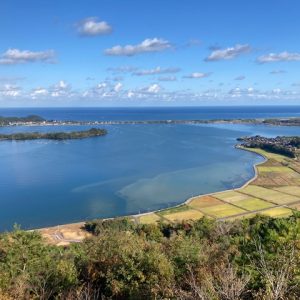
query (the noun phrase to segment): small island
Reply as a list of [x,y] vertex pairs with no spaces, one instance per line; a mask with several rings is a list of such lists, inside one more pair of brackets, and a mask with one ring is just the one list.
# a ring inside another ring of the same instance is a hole
[[27,132],[8,134],[0,134],[0,141],[11,140],[35,140],[40,139],[59,140],[82,139],[86,138],[103,136],[107,134],[107,132],[105,129],[91,128],[91,129],[84,131],[61,132],[48,132],[44,133],[40,132]]

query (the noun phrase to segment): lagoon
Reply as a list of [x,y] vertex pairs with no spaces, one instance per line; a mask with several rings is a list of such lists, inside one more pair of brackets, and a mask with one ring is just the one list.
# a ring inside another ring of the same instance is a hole
[[[25,228],[36,228],[97,218],[105,218],[149,211],[176,205],[195,195],[214,192],[241,186],[254,175],[253,165],[261,161],[261,157],[253,153],[235,149],[236,137],[257,134],[268,136],[285,135],[300,135],[300,127],[280,127],[272,126],[227,124],[199,125],[155,124],[157,125],[109,125],[100,127],[108,130],[108,135],[101,137],[82,140],[58,141],[39,140],[33,141],[4,141],[0,143],[0,230],[10,230],[15,222]],[[1,127],[0,133],[9,133],[23,131],[60,131],[87,130],[87,126],[40,126],[35,127]]]

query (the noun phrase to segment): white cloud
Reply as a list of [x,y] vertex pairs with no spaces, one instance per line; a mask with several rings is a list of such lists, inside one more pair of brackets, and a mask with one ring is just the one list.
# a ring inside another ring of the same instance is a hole
[[199,72],[196,72],[192,73],[188,75],[184,76],[184,78],[191,79],[199,79],[207,77],[211,75],[211,73],[203,73]]
[[1,88],[0,89],[0,95],[4,97],[17,97],[21,95],[21,88],[15,85],[7,84],[6,84]]
[[167,68],[162,68],[159,66],[153,69],[143,70],[142,70],[134,72],[133,75],[139,76],[152,75],[161,74],[176,73],[180,71],[180,68],[171,67]]
[[108,23],[104,21],[100,21],[95,17],[91,17],[85,19],[80,22],[77,26],[78,33],[82,36],[95,36],[108,34],[112,32],[112,28]]
[[37,89],[33,89],[30,95],[33,99],[35,99],[41,96],[45,96],[49,95],[49,91],[47,89],[43,88],[35,88]]
[[55,52],[52,50],[41,51],[37,52],[26,50],[12,49],[8,49],[7,51],[0,55],[0,64],[16,64],[34,62],[39,62],[37,61],[48,63],[53,63],[55,55]]
[[265,63],[275,62],[286,61],[300,61],[300,53],[290,53],[286,51],[285,52],[277,53],[279,54],[272,53],[258,57],[257,60],[257,62],[262,64]]
[[60,80],[59,82],[52,86],[50,90],[51,90],[51,96],[54,97],[62,97],[60,96],[70,97],[71,95],[71,86],[63,80]]
[[231,47],[224,49],[220,49],[214,50],[206,59],[205,57],[205,61],[211,61],[228,60],[233,59],[243,54],[247,53],[251,51],[251,49],[250,45],[246,44],[242,45],[238,44],[233,47]]
[[246,77],[243,75],[239,75],[241,76],[237,76],[235,79],[235,80],[239,80],[240,81],[245,79]]
[[113,89],[116,93],[120,92],[123,86],[122,83],[118,82],[119,83],[116,83]]
[[161,89],[160,85],[156,84],[154,84],[150,85],[147,89],[147,92],[152,93],[158,93],[162,90]]
[[96,88],[99,89],[105,89],[108,85],[108,83],[106,82],[102,82],[98,84],[97,84]]
[[151,39],[146,39],[142,42],[140,44],[134,45],[130,45],[122,46],[118,45],[113,47],[109,49],[106,49],[104,53],[107,55],[114,56],[132,56],[143,53],[156,52],[164,51],[165,50],[171,48],[171,45],[169,41],[162,39],[158,38],[155,38]]

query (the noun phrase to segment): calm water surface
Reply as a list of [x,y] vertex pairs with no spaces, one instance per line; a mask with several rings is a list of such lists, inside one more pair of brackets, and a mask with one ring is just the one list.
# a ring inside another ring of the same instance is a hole
[[[300,130],[296,127],[278,127],[235,125],[122,125],[106,126],[109,134],[104,137],[67,141],[38,141],[0,142],[0,230],[10,229],[13,223],[21,224],[23,228],[30,228],[46,226],[102,217],[110,217],[148,211],[170,206],[180,203],[194,195],[218,191],[239,186],[253,176],[253,164],[260,162],[262,158],[252,153],[235,149],[236,138],[244,135],[259,134],[268,136],[285,135],[300,135]],[[0,128],[0,132],[71,130],[84,129],[88,127],[20,127]],[[42,115],[52,115],[52,119],[58,119],[53,111],[45,110]],[[80,119],[69,111],[64,119]],[[99,120],[99,110],[93,118]],[[0,110],[0,115],[4,115],[5,110]],[[65,114],[60,110],[60,116]],[[23,110],[22,115],[26,115]]]

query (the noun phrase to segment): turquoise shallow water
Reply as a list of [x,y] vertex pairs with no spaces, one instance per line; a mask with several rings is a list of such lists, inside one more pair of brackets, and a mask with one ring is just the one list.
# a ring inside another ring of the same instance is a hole
[[[236,138],[244,135],[257,134],[272,136],[279,135],[299,135],[299,127],[277,127],[234,125],[116,125],[107,127],[109,134],[104,137],[67,141],[40,141],[0,142],[0,230],[10,229],[14,223],[21,224],[23,228],[33,228],[66,223],[95,218],[110,217],[148,211],[170,206],[180,203],[194,195],[203,194],[240,186],[254,175],[253,164],[260,162],[262,158],[252,153],[235,149]],[[86,127],[12,127],[8,128],[0,128],[0,132],[70,130],[85,129]]]

